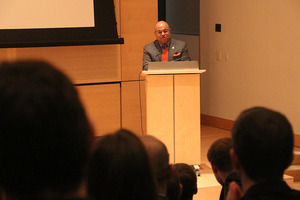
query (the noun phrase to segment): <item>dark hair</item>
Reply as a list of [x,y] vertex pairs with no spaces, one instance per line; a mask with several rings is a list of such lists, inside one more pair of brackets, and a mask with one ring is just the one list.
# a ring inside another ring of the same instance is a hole
[[286,117],[278,112],[261,107],[255,107],[250,109],[243,111],[237,119],[232,132],[233,144],[234,150],[238,158],[240,163],[247,174],[253,181],[258,181],[270,179],[282,179],[284,170],[289,166],[293,158],[293,131],[291,126]]
[[144,135],[140,138],[143,143],[145,147],[149,157],[152,169],[154,173],[155,179],[158,187],[164,186],[166,184],[169,177],[169,172],[170,168],[169,163],[169,154],[165,144],[155,137],[151,135]]
[[174,164],[174,171],[177,171],[179,175],[180,179],[180,182],[182,186],[182,193],[180,199],[183,200],[192,199],[194,194],[198,193],[197,192],[197,177],[195,172],[193,168],[189,165],[185,163],[178,163]]
[[88,155],[90,127],[83,108],[76,91],[71,82],[65,75],[56,69],[49,63],[41,61],[18,61],[14,62],[5,62],[0,65],[0,180],[0,185],[6,192],[15,195],[29,196],[40,195],[42,190],[50,189],[59,193],[63,193],[77,189],[83,177]]
[[126,130],[121,130],[113,134],[106,135],[97,142],[95,151],[93,155],[90,163],[88,181],[88,189],[90,196],[96,199],[103,199],[118,200],[122,199],[141,200],[152,200],[157,198],[156,194],[155,185],[147,154],[143,145],[136,135]]
[[171,179],[168,180],[167,185],[167,192],[166,196],[168,197],[168,200],[180,200],[181,193],[180,178],[178,171],[173,170],[172,176]]
[[214,165],[221,171],[225,172],[229,172],[233,171],[233,167],[231,161],[230,154],[230,150],[233,146],[232,142],[232,138],[228,137],[223,137],[225,138],[221,138],[213,142],[208,151],[207,154],[208,161],[212,163]]

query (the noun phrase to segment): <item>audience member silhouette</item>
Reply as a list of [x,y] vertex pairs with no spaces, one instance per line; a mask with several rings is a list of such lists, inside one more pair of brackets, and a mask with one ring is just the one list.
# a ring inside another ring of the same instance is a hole
[[251,200],[296,200],[300,200],[300,192],[290,188],[283,180],[283,175],[284,171],[291,163],[293,159],[293,133],[292,126],[284,115],[276,111],[261,107],[255,107],[246,110],[241,113],[237,119],[232,131],[233,145],[233,150],[231,150],[231,156],[233,165],[240,175],[243,187],[243,198],[242,196],[242,192],[235,182],[230,183],[230,188],[227,197],[228,200],[236,199]]
[[121,200],[125,199],[136,200],[155,200],[157,199],[154,180],[147,153],[143,145],[137,136],[126,130],[121,130],[113,134],[106,135],[97,142],[95,149],[90,162],[88,180],[88,189],[90,196],[98,200],[106,199],[111,200]]
[[26,61],[4,62],[0,64],[0,183],[2,199],[63,199],[86,198],[85,171],[90,149],[92,135],[91,128],[82,105],[80,101],[76,90],[71,82],[65,75],[48,63],[43,61]]
[[233,147],[232,140],[233,139],[229,137],[225,137],[217,140],[211,145],[207,153],[207,157],[209,162],[210,162],[213,172],[217,180],[222,186],[222,188],[220,196],[220,200],[225,200],[226,198],[229,187],[229,183],[233,181],[237,182],[241,187],[241,183],[240,178],[237,173],[233,168],[231,161],[230,155],[230,151]]
[[182,186],[182,193],[180,197],[180,200],[192,200],[194,195],[197,194],[198,189],[197,188],[197,177],[195,172],[193,168],[189,165],[185,163],[178,163],[174,164],[174,172],[178,172],[180,178],[180,182]]
[[158,197],[159,200],[167,199],[166,195],[167,191],[167,183],[170,178],[171,178],[173,169],[171,164],[170,166],[169,161],[169,156],[168,151],[166,147],[163,142],[151,135],[143,135],[142,137],[141,135],[141,140],[145,146],[146,149],[149,157],[153,172],[154,172],[154,176],[156,184],[156,188]]
[[167,185],[167,193],[166,195],[169,200],[180,200],[180,198],[182,191],[182,186],[180,182],[180,177],[178,172],[174,170],[172,174],[172,177],[168,180]]

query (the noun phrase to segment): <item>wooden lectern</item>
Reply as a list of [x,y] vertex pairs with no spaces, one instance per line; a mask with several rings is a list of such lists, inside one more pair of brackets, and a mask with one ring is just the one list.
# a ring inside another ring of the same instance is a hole
[[142,71],[141,76],[142,83],[141,90],[142,108],[143,134],[149,134],[154,136],[161,140],[167,147],[170,155],[170,163],[176,163],[183,162],[189,164],[201,164],[201,140],[200,107],[200,74],[207,70],[160,70],[158,71]]

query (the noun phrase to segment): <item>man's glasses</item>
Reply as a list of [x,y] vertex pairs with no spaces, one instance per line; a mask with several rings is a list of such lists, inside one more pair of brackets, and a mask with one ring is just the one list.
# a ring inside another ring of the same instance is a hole
[[163,29],[165,30],[160,30],[154,31],[159,34],[165,33],[164,34],[168,33],[170,29]]

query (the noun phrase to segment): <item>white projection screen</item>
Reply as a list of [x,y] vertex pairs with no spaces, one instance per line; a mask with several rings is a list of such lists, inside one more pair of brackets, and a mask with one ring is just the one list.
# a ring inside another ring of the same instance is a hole
[[113,0],[25,0],[0,0],[0,48],[21,47],[56,46],[82,45],[105,44],[124,44],[123,38],[118,38]]
[[93,0],[25,0],[2,0],[0,3],[0,29],[23,29],[46,28],[50,28],[91,27],[95,27],[94,16],[94,5]]

